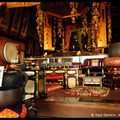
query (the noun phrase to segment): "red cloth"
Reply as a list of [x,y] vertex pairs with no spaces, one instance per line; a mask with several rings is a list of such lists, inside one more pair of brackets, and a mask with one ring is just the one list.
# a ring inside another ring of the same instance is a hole
[[49,74],[51,75],[46,75],[46,79],[63,79],[63,74]]
[[46,91],[47,93],[50,92],[63,88],[63,86],[62,85],[50,84],[46,84]]

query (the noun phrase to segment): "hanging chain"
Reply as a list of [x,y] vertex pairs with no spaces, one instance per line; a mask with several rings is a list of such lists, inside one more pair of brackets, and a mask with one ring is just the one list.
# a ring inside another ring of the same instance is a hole
[[53,31],[53,46],[55,50],[56,42],[56,17],[54,17],[53,20],[54,20]]
[[62,18],[58,18],[58,34],[61,39],[62,36]]
[[37,24],[38,24],[36,29],[37,29],[38,34],[39,38],[40,47],[43,47],[44,39],[44,14],[42,10],[41,9],[41,4],[36,6],[37,7],[37,11],[36,15],[37,19],[36,20]]
[[108,44],[112,43],[111,42],[112,36],[112,34],[111,27],[112,29],[111,24],[111,16],[110,7],[111,3],[109,2],[108,1],[107,8],[107,17],[108,29]]

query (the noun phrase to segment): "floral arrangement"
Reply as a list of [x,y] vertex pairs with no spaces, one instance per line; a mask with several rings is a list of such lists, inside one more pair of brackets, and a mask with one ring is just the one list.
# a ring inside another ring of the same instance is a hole
[[79,63],[81,60],[80,59],[81,51],[78,51],[77,54],[79,57]]
[[48,55],[46,51],[44,55],[46,63],[47,65],[47,57]]

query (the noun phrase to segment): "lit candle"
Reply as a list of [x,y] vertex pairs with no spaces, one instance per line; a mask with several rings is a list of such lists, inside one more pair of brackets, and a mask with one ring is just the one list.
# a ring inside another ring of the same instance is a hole
[[74,51],[75,47],[73,44],[73,49]]

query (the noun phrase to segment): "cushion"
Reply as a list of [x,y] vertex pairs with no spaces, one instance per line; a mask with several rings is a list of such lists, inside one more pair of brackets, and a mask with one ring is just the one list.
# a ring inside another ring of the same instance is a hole
[[51,75],[46,75],[46,79],[63,79],[63,74],[49,74]]
[[117,66],[115,67],[120,66],[120,57],[112,57],[110,58],[105,58],[104,61],[104,65],[107,66]]
[[106,87],[102,87],[88,86],[77,86],[74,88],[66,90],[66,92],[64,93],[71,95],[87,96],[93,96],[106,97],[108,94],[110,90],[111,89]]
[[0,118],[25,118],[27,113],[27,110],[25,106],[21,104],[19,104],[13,107],[3,108],[0,109]]
[[63,86],[62,85],[52,84],[46,84],[46,91],[47,93],[50,92],[63,88]]

